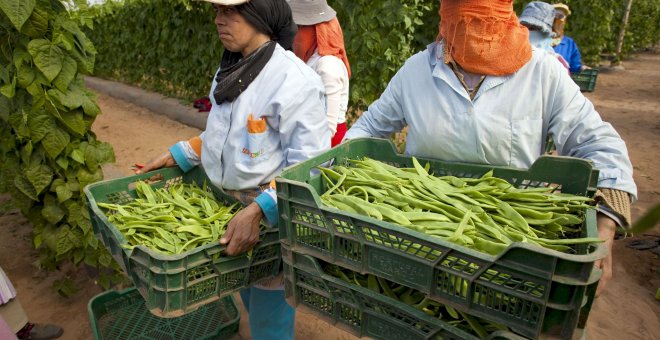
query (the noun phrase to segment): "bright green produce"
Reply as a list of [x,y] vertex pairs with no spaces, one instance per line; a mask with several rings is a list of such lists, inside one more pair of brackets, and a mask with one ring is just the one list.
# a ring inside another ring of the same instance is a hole
[[497,255],[513,242],[525,242],[564,252],[571,252],[574,245],[602,242],[597,238],[575,238],[584,217],[590,198],[554,192],[557,188],[549,187],[519,189],[504,180],[492,176],[492,171],[485,174],[480,178],[459,178],[451,176],[436,177],[428,173],[428,167],[423,167],[413,158],[414,168],[399,168],[371,159],[366,158],[362,160],[349,160],[350,167],[338,165],[331,169],[321,167],[321,173],[329,189],[320,196],[323,203],[341,210],[367,216],[392,223],[486,253]]
[[351,284],[366,288],[380,294],[404,303],[422,311],[431,316],[441,319],[458,328],[467,332],[472,333],[481,338],[485,338],[491,333],[500,330],[509,330],[506,326],[492,322],[466,314],[451,307],[427,298],[425,294],[412,288],[407,287],[370,274],[365,275],[330,264],[325,264],[324,271],[328,274]]
[[102,203],[97,205],[112,212],[108,217],[109,222],[113,223],[129,242],[127,247],[132,248],[139,245],[144,245],[149,248],[167,254],[180,254],[212,242],[217,242],[224,233],[228,223],[239,210],[239,204],[235,203],[229,206],[225,206],[218,202],[206,188],[201,188],[194,184],[179,183],[154,191],[149,184],[142,182],[136,182],[136,191],[138,198],[125,205]]

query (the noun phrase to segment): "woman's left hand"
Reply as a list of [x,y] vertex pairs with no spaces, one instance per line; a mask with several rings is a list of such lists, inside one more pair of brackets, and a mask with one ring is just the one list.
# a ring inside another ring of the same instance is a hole
[[598,214],[597,220],[598,232],[598,237],[603,240],[608,252],[606,257],[595,262],[595,266],[603,271],[597,289],[596,296],[598,296],[604,292],[606,284],[613,277],[612,268],[613,261],[612,258],[612,250],[616,227],[615,221],[603,214]]
[[234,218],[230,221],[226,231],[220,240],[220,244],[227,245],[226,252],[230,256],[242,254],[253,248],[255,244],[259,241],[260,229],[260,223],[264,215],[259,205],[255,203],[251,203],[234,216]]

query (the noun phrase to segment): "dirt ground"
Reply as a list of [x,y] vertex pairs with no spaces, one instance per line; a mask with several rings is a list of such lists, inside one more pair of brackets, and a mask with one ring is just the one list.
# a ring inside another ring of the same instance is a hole
[[[634,176],[639,190],[639,199],[633,206],[633,220],[637,218],[654,204],[660,202],[660,189],[654,187],[660,178],[660,169],[656,160],[660,144],[660,53],[642,53],[625,62],[623,71],[600,72],[595,92],[587,94],[605,120],[611,122],[627,143],[635,172]],[[52,282],[64,274],[39,271],[34,264],[37,258],[31,246],[29,225],[9,203],[7,196],[0,196],[0,226],[3,236],[0,240],[0,265],[14,282],[23,305],[32,321],[56,323],[65,328],[63,339],[92,339],[86,308],[88,300],[102,290],[83,269],[63,268],[63,272],[73,278],[81,288],[79,293],[71,298],[62,298],[51,289]],[[660,286],[660,258],[652,252],[636,250],[626,247],[632,240],[641,239],[655,240],[660,236],[660,228],[656,228],[653,232],[616,241],[614,252],[614,276],[605,294],[598,299],[591,314],[587,329],[588,339],[660,339],[660,302],[653,297]],[[186,126],[125,102],[99,94],[98,101],[103,113],[96,121],[94,129],[100,139],[112,144],[116,153],[116,163],[105,169],[107,178],[132,174],[128,167],[136,162],[143,162],[163,152],[175,142],[197,135],[201,131]],[[355,339],[355,337],[324,322],[311,315],[298,313],[296,324],[296,338],[301,339]],[[247,323],[247,315],[243,312],[241,331],[237,339],[250,339]]]

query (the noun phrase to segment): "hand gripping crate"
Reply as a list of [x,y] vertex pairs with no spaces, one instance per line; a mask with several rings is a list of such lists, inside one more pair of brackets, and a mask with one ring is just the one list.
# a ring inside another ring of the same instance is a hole
[[278,228],[266,228],[260,236],[260,240],[249,255],[229,256],[224,254],[225,247],[217,243],[211,243],[181,254],[169,255],[152,250],[142,245],[131,249],[126,249],[127,240],[109,220],[97,203],[102,202],[121,204],[127,203],[135,197],[135,182],[156,177],[161,179],[150,183],[154,189],[180,182],[195,183],[201,187],[206,183],[219,201],[230,204],[236,201],[210,183],[201,167],[198,167],[185,174],[178,168],[166,168],[144,174],[99,182],[86,187],[85,192],[93,228],[95,233],[129,277],[145,299],[147,308],[154,314],[161,317],[178,317],[236,291],[278,274],[281,262]]
[[[576,254],[567,254],[524,243],[514,243],[498,256],[488,255],[390,223],[324,206],[319,199],[319,193],[325,192],[325,185],[318,174],[311,175],[310,170],[329,161],[342,165],[346,159],[368,157],[402,167],[412,167],[411,158],[396,153],[390,141],[376,139],[356,139],[344,143],[314,158],[284,170],[277,180],[280,236],[291,246],[293,252],[310,255],[327,262],[364,274],[373,274],[420,291],[439,302],[481,318],[504,324],[523,336],[533,338],[552,334],[567,338],[574,334],[576,327],[582,327],[588,315],[601,272],[593,268],[594,262],[608,254],[603,244],[576,247]],[[583,195],[593,195],[598,174],[587,161],[564,157],[543,156],[528,170],[420,159],[422,165],[429,161],[433,174],[477,178],[493,168],[495,177],[502,178],[519,187],[559,186],[562,192]],[[587,213],[581,236],[597,237],[596,212],[590,209]]]
[[[461,340],[478,340],[479,337],[460,329],[445,321],[427,314],[402,302],[324,273],[318,261],[313,257],[292,252],[284,240],[282,247],[285,283],[285,295],[287,302],[298,310],[309,313],[356,336],[387,340],[395,339],[418,340],[432,339]],[[507,331],[498,331],[489,335],[487,339],[502,339],[519,340],[524,338]]]
[[88,313],[92,331],[95,340],[127,340],[140,339],[144,340],[215,339],[229,339],[239,333],[240,311],[232,296],[227,296],[213,303],[208,304],[187,315],[177,318],[160,318],[151,314],[146,305],[144,300],[136,288],[130,288],[120,292],[114,291],[107,291],[92,298],[88,304]]
[[579,86],[581,91],[586,92],[590,92],[594,91],[596,83],[599,70],[597,69],[585,69],[580,72],[576,73],[572,73],[571,76],[575,83]]

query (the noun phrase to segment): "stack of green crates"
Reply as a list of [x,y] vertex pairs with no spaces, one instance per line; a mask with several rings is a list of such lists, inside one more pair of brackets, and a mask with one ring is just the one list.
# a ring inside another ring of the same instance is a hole
[[[344,164],[347,159],[367,157],[401,167],[412,167],[412,158],[397,154],[391,142],[378,139],[356,139],[344,143],[321,155],[285,170],[277,180],[280,234],[283,244],[287,298],[296,306],[306,304],[318,311],[325,305],[335,322],[341,322],[346,314],[353,315],[354,309],[344,307],[348,300],[338,300],[326,294],[340,291],[339,282],[313,271],[313,265],[301,266],[296,264],[307,260],[295,260],[305,255],[364,274],[371,274],[425,293],[429,298],[474,316],[505,325],[514,332],[528,338],[551,336],[570,338],[580,331],[587,319],[601,272],[593,267],[594,263],[608,253],[603,244],[578,246],[573,254],[566,254],[525,243],[514,243],[498,256],[488,255],[390,223],[324,206],[318,196],[326,190],[325,182],[312,169],[329,163]],[[493,169],[495,176],[506,180],[518,187],[553,186],[565,193],[589,196],[595,193],[598,173],[588,161],[565,157],[542,156],[529,170],[419,159],[422,164],[429,162],[431,172],[438,176],[450,175],[459,177],[476,178]],[[597,237],[595,210],[588,210],[580,237]],[[315,297],[318,301],[307,304],[305,288],[316,287],[311,294],[326,292],[325,297]],[[355,328],[353,333],[381,338],[373,332]],[[385,323],[395,324],[396,315],[383,319]],[[435,328],[451,332],[441,325]],[[466,287],[457,293],[456,286]],[[382,296],[391,303],[396,301]]]
[[179,318],[162,318],[155,316],[148,310],[144,300],[136,288],[131,288],[120,292],[114,291],[108,291],[93,298],[88,305],[88,312],[93,335],[95,340],[170,340],[193,339],[197,340],[210,339],[229,339],[238,334],[240,319],[240,312],[236,303],[231,295],[202,307],[193,312]]
[[571,76],[575,83],[579,86],[581,91],[586,92],[590,92],[594,91],[598,74],[598,69],[586,69],[576,73],[572,73]]
[[235,203],[234,199],[213,186],[201,167],[198,167],[185,174],[178,168],[167,168],[144,174],[98,182],[85,187],[85,192],[94,231],[99,238],[132,281],[146,301],[147,308],[154,314],[161,317],[175,317],[182,316],[232,293],[278,274],[281,264],[279,233],[278,228],[266,228],[260,236],[260,240],[250,253],[238,256],[228,256],[224,254],[225,248],[218,243],[211,243],[181,254],[169,255],[154,251],[142,245],[131,249],[126,248],[127,240],[109,220],[97,203],[102,202],[120,204],[125,204],[136,197],[135,182],[142,180],[151,180],[150,185],[156,189],[180,182],[195,183],[201,187],[206,184],[212,191],[216,199],[227,204]]

